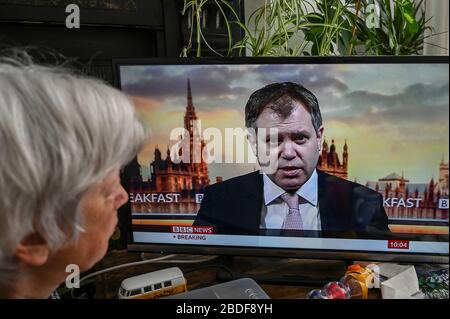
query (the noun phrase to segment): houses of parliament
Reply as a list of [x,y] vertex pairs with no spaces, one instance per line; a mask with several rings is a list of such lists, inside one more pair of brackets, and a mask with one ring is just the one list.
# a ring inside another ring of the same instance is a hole
[[[202,157],[197,164],[192,158],[194,144],[200,145],[202,153],[205,146],[204,141],[199,137],[201,132],[195,132],[196,128],[194,124],[198,119],[194,105],[190,81],[188,78],[187,87],[187,102],[184,117],[184,128],[189,134],[189,147],[191,160],[187,163],[182,161],[175,163],[171,158],[169,149],[166,150],[165,159],[157,146],[154,151],[154,159],[149,166],[141,166],[135,158],[127,167],[126,175],[131,176],[129,192],[134,195],[130,199],[133,212],[152,213],[170,213],[193,214],[197,212],[200,207],[201,198],[204,188],[210,184],[207,164]],[[346,142],[343,148],[342,164],[339,158],[333,139],[330,146],[324,141],[318,164],[318,168],[326,172],[347,179],[348,155],[348,147]],[[144,196],[150,193],[158,193],[157,199]],[[223,177],[217,176],[215,182],[221,182]],[[164,196],[174,194],[178,196]],[[150,176],[144,179],[143,175]]]
[[[193,101],[191,86],[188,78],[187,89],[187,103],[184,118],[184,128],[188,133],[189,141],[190,159],[188,162],[178,161],[175,163],[171,158],[169,148],[164,159],[161,151],[157,146],[154,151],[154,159],[150,164],[150,176],[148,180],[143,180],[142,175],[142,170],[146,168],[140,165],[136,158],[131,164],[131,169],[130,194],[138,194],[154,193],[163,194],[163,196],[158,196],[159,200],[155,201],[146,201],[143,194],[140,200],[131,200],[132,211],[136,212],[157,213],[180,213],[189,214],[196,213],[200,207],[201,197],[204,189],[210,182],[207,164],[202,157],[197,164],[193,159],[195,143],[199,143],[202,153],[205,146],[204,141],[200,138],[201,134],[196,131],[195,123],[198,119]],[[166,201],[164,194],[179,194],[176,201]]]
[[421,219],[448,220],[448,205],[442,205],[442,200],[448,200],[449,194],[449,163],[442,159],[439,165],[437,180],[433,176],[427,183],[413,183],[403,175],[394,173],[379,179],[377,181],[367,182],[366,186],[370,187],[378,192],[383,196],[385,204],[385,210],[390,219]]
[[322,151],[318,161],[317,168],[329,174],[337,176],[344,179],[348,179],[348,146],[346,140],[343,147],[342,164],[339,158],[336,148],[334,140],[333,139],[331,145],[328,149],[328,144],[325,139],[322,146]]

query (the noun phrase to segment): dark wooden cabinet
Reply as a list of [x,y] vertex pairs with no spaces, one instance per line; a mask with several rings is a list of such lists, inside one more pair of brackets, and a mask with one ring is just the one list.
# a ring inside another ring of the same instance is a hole
[[[113,75],[111,63],[112,59],[127,58],[176,57],[180,54],[183,40],[181,31],[180,16],[182,1],[176,0],[134,0],[132,8],[117,9],[104,8],[99,5],[95,7],[96,1],[69,1],[80,4],[80,29],[68,29],[65,24],[66,16],[64,1],[59,1],[60,5],[45,5],[46,1],[22,0],[0,0],[0,47],[31,47],[40,48],[44,51],[53,51],[77,60],[83,65],[84,71],[113,83]],[[112,0],[107,2],[121,2],[118,0]]]
[[[32,47],[58,53],[81,62],[83,71],[114,84],[111,60],[121,58],[178,57],[188,43],[191,31],[187,15],[181,15],[184,0],[0,0],[0,47]],[[228,47],[228,31],[222,15],[214,1],[208,1],[203,8],[202,31],[209,44],[219,53],[226,56]],[[80,11],[80,29],[68,29],[65,24],[67,16],[66,6],[71,3],[79,4]],[[244,17],[243,2],[236,0],[230,0],[230,4],[234,7],[243,21]],[[232,23],[233,42],[242,38],[242,29]],[[201,56],[218,56],[203,43]],[[195,56],[196,43],[194,36],[190,56]],[[232,13],[224,7],[229,20],[234,20]]]

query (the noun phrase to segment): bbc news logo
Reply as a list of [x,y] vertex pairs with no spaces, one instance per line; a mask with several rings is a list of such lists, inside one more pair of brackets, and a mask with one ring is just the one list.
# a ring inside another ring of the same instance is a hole
[[177,226],[172,226],[172,230],[171,228],[172,233],[193,233],[193,227]]
[[171,228],[171,232],[173,233],[196,234],[213,234],[215,229],[211,226],[172,226]]
[[388,240],[388,249],[400,249],[409,250],[410,245],[409,240]]

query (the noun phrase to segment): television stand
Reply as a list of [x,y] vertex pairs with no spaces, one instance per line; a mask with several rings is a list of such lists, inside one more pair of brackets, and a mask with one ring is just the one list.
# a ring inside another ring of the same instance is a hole
[[222,257],[222,267],[216,272],[216,280],[221,282],[244,278],[251,278],[261,284],[286,285],[311,286],[321,287],[332,281],[337,281],[344,276],[347,266],[352,263],[348,261],[320,260],[305,260],[282,258],[235,257],[233,256]]

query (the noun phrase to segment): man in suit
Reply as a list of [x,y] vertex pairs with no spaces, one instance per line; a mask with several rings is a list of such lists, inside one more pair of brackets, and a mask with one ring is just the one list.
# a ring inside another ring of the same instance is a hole
[[324,128],[318,102],[315,96],[303,86],[289,82],[271,84],[253,93],[246,104],[245,111],[246,127],[252,132],[249,136],[249,141],[261,167],[261,171],[233,178],[207,187],[194,225],[214,225],[215,233],[226,234],[258,235],[276,230],[293,234],[308,231],[348,233],[382,234],[389,233],[387,216],[384,210],[382,196],[369,188],[328,174],[316,169],[322,145]]

